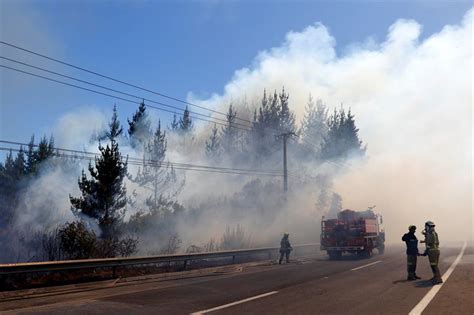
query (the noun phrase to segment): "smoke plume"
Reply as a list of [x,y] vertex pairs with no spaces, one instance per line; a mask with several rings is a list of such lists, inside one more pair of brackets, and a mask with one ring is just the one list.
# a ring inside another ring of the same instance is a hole
[[237,70],[232,79],[226,84],[224,94],[216,95],[206,100],[196,100],[202,105],[220,108],[234,99],[244,98],[251,99],[266,89],[272,91],[283,86],[290,92],[290,103],[298,119],[302,118],[309,94],[336,108],[341,104],[352,109],[362,138],[368,145],[366,162],[355,164],[335,179],[334,190],[342,196],[344,208],[363,209],[376,203],[378,211],[385,215],[385,223],[389,241],[396,241],[411,223],[421,227],[427,219],[436,222],[442,238],[446,240],[461,240],[472,236],[473,226],[472,203],[472,51],[472,22],[474,12],[471,8],[457,25],[447,25],[438,32],[420,40],[422,26],[412,20],[397,20],[388,30],[386,38],[383,42],[354,43],[347,55],[336,54],[336,41],[325,26],[319,23],[309,26],[301,32],[290,31],[281,46],[260,52],[250,67]]
[[[342,207],[361,210],[376,204],[376,210],[383,215],[388,242],[397,242],[410,224],[421,227],[426,220],[435,221],[442,242],[472,239],[472,155],[472,21],[474,14],[472,8],[457,25],[446,25],[442,30],[421,40],[422,26],[411,20],[398,20],[388,29],[386,39],[380,43],[353,43],[347,54],[337,55],[336,40],[322,23],[317,23],[302,30],[289,32],[281,46],[259,52],[250,67],[237,70],[225,87],[225,93],[202,100],[189,95],[190,102],[225,111],[232,102],[239,117],[252,118],[253,110],[259,105],[264,90],[272,92],[284,86],[289,93],[290,109],[295,112],[297,123],[301,122],[309,96],[321,100],[332,109],[343,106],[352,109],[361,138],[367,146],[366,157],[362,159],[350,159],[337,163],[308,163],[302,153],[290,144],[288,156],[290,161],[290,191],[286,202],[282,197],[281,178],[271,179],[254,176],[230,175],[177,171],[178,183],[185,182],[171,198],[184,206],[187,215],[176,216],[172,221],[177,231],[170,231],[160,221],[141,238],[142,254],[157,250],[169,240],[157,237],[160,228],[171,235],[177,234],[183,240],[182,249],[219,239],[228,227],[242,226],[251,245],[277,245],[282,232],[289,232],[294,243],[318,242],[320,217],[328,211],[333,195],[333,205],[342,202]],[[72,166],[44,165],[38,179],[25,188],[26,196],[21,202],[22,212],[17,218],[15,228],[26,226],[49,227],[71,220],[69,194],[78,195],[77,180],[81,169],[88,167],[86,162]],[[97,134],[104,127],[109,116],[89,107],[68,114],[59,120],[55,134],[58,147],[98,152]],[[185,139],[169,132],[166,160],[197,164],[213,164],[205,155],[205,142],[210,133],[211,124],[198,123],[192,136]],[[145,204],[148,191],[127,180],[128,193],[134,196],[135,206],[129,206],[127,219]],[[119,141],[121,154],[138,157],[144,152],[133,147],[124,139]],[[281,168],[281,149],[261,165],[266,169]],[[243,163],[224,157],[220,165],[242,167]],[[136,174],[139,166],[129,165],[129,173]]]

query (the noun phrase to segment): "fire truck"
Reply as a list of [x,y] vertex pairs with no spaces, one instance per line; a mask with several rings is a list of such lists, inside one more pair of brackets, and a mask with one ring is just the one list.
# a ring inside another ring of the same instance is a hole
[[383,222],[382,216],[373,212],[374,206],[364,211],[356,211],[348,209],[339,212],[336,219],[326,219],[323,217],[321,223],[321,233],[320,242],[322,251],[326,251],[331,260],[339,260],[344,252],[355,254],[361,257],[370,257],[376,248],[379,254],[384,254],[385,233],[382,226]]

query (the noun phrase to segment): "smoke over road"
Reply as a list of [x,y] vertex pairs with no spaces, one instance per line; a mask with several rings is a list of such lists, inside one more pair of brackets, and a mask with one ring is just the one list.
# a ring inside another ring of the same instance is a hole
[[437,222],[441,237],[447,240],[461,240],[472,236],[473,227],[472,204],[472,87],[472,28],[473,12],[472,8],[457,25],[447,25],[437,33],[420,40],[422,26],[412,20],[398,20],[389,29],[385,41],[378,43],[370,39],[365,42],[353,44],[345,55],[338,56],[335,49],[336,41],[325,26],[318,23],[298,32],[289,32],[281,46],[260,52],[251,67],[238,70],[225,88],[225,93],[200,101],[202,105],[218,107],[234,99],[256,95],[263,89],[277,89],[283,85],[291,93],[290,102],[298,119],[302,117],[309,93],[334,107],[342,103],[355,113],[361,137],[368,145],[367,158],[364,162],[355,164],[346,172],[335,178],[334,190],[342,196],[343,207],[361,209],[375,203],[384,215],[389,241],[396,241],[409,224],[421,225],[428,219]]
[[[248,68],[239,69],[225,86],[224,94],[197,100],[190,92],[189,101],[226,112],[230,102],[236,107],[238,117],[252,119],[254,110],[260,103],[263,91],[281,90],[282,85],[289,94],[290,109],[295,112],[297,125],[302,120],[309,95],[324,102],[331,110],[343,104],[354,114],[361,139],[368,145],[365,159],[346,159],[342,164],[309,162],[302,151],[289,146],[290,190],[286,203],[282,198],[281,178],[270,179],[237,175],[214,175],[207,173],[177,171],[179,181],[186,181],[175,198],[192,214],[176,218],[176,232],[183,241],[182,250],[192,244],[202,245],[211,239],[218,240],[228,226],[242,226],[251,244],[276,244],[282,232],[288,231],[295,242],[317,242],[320,216],[328,211],[329,203],[323,208],[317,205],[321,196],[336,193],[342,197],[342,207],[362,210],[375,203],[384,218],[388,242],[397,242],[410,223],[421,227],[427,219],[437,223],[442,242],[472,238],[473,223],[472,206],[472,23],[474,12],[472,8],[457,25],[447,25],[437,33],[420,40],[422,26],[411,20],[398,20],[389,29],[385,41],[379,43],[369,40],[363,43],[354,43],[343,56],[336,53],[336,41],[324,25],[317,23],[302,30],[289,32],[281,46],[260,52]],[[69,209],[69,194],[78,196],[77,179],[86,164],[65,167],[45,165],[39,178],[33,182],[35,189],[21,204],[23,214],[17,218],[15,228],[40,230],[72,219]],[[57,146],[97,152],[97,141],[89,141],[105,126],[108,117],[91,106],[68,114],[60,119],[54,133]],[[166,160],[198,164],[212,164],[204,150],[212,124],[197,123],[192,137],[185,140],[169,133]],[[136,206],[145,204],[148,191],[127,180],[128,194],[135,192]],[[264,169],[281,169],[281,147],[259,166]],[[141,237],[145,247],[154,242],[162,245],[168,240],[156,239],[156,229]],[[121,154],[137,157],[143,153],[133,148],[124,140],[120,145]],[[225,157],[220,163],[227,166],[252,167],[252,164]],[[137,166],[130,165],[129,173],[136,174]],[[149,112],[152,121],[158,121],[154,112]],[[126,219],[136,211],[130,206]],[[142,248],[143,253],[156,248],[151,248]]]

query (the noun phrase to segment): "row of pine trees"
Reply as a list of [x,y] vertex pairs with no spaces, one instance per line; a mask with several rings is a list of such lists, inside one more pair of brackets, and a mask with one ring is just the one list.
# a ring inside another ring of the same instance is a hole
[[[71,210],[78,220],[57,229],[56,233],[45,246],[57,248],[58,255],[49,254],[48,259],[71,258],[109,257],[134,254],[140,240],[129,236],[130,231],[136,235],[151,222],[164,222],[162,229],[168,231],[173,228],[166,220],[185,211],[176,198],[185,181],[179,179],[174,169],[163,167],[168,147],[167,131],[178,137],[188,137],[195,132],[191,113],[187,107],[179,118],[175,114],[169,128],[163,128],[160,121],[153,129],[146,105],[143,101],[128,123],[128,128],[125,133],[119,121],[115,106],[107,130],[98,136],[100,154],[79,177],[78,184],[81,193],[78,197],[70,195]],[[229,105],[224,125],[213,125],[202,149],[212,165],[220,162],[265,168],[265,161],[281,149],[281,140],[277,137],[279,133],[289,132],[295,135],[295,151],[299,158],[308,161],[320,161],[334,159],[344,159],[352,155],[364,155],[365,149],[359,137],[353,114],[341,107],[329,113],[327,107],[320,101],[309,100],[301,124],[297,127],[294,114],[289,105],[289,95],[284,89],[279,93],[275,92],[268,96],[264,90],[260,105],[256,105],[251,122],[240,119],[239,113],[233,104]],[[13,226],[23,191],[31,179],[40,176],[41,167],[50,160],[61,160],[61,154],[55,150],[53,139],[42,138],[37,146],[32,138],[27,150],[21,149],[15,154],[9,151],[4,162],[0,164],[0,228],[2,232],[0,239],[7,237],[8,226]],[[143,153],[142,162],[135,175],[128,171],[128,158],[120,152],[119,139],[127,138],[130,146]],[[126,209],[136,207],[135,192],[128,192],[124,182],[126,178],[143,188],[147,193],[145,205],[140,205],[128,221],[124,220]],[[99,233],[94,232],[90,225],[99,227]],[[53,246],[51,240],[60,243]]]

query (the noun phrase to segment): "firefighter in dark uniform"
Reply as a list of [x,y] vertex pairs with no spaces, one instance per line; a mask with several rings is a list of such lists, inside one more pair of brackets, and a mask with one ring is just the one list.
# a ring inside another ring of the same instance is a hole
[[281,264],[284,256],[286,256],[286,263],[289,263],[289,256],[292,249],[289,239],[289,234],[285,232],[281,240],[279,264]]
[[418,248],[418,240],[415,234],[416,230],[416,226],[410,224],[409,228],[409,232],[404,234],[401,240],[406,243],[407,267],[408,277],[407,275],[407,280],[416,280],[421,278],[416,275],[417,256],[419,255]]
[[435,224],[431,221],[427,221],[425,224],[425,230],[423,233],[425,236],[425,240],[420,242],[425,243],[426,247],[425,251],[424,256],[428,256],[428,257],[433,274],[433,278],[431,280],[433,284],[438,284],[443,283],[438,265],[440,255],[439,244],[439,240],[438,235],[434,228],[435,228]]

